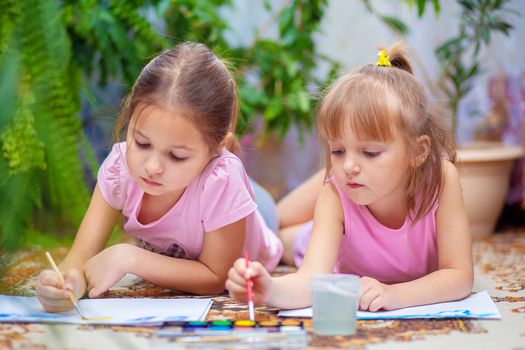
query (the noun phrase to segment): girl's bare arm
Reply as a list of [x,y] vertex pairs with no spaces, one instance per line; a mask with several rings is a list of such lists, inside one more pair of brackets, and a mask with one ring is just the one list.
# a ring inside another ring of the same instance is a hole
[[322,169],[280,200],[277,205],[277,209],[279,218],[279,227],[282,228],[288,227],[304,223],[313,219],[316,201],[323,187],[325,170]]
[[437,230],[437,244],[439,260],[439,269],[428,275],[410,282],[393,285],[396,297],[399,303],[395,308],[449,301],[461,299],[469,295],[472,289],[473,281],[473,263],[470,232],[457,171],[454,165],[447,161],[445,165],[445,182],[443,190],[439,198],[439,207],[436,214]]
[[82,272],[86,261],[103,250],[114,227],[121,214],[119,210],[112,209],[103,197],[97,184],[94,190],[89,206],[78,230],[73,244],[69,252],[64,260],[59,266],[62,271],[72,268],[74,268]]
[[343,209],[338,195],[336,190],[332,184],[325,184],[322,189],[315,207],[315,214],[314,225],[312,235],[307,248],[303,262],[298,272],[279,277],[273,278],[271,289],[267,300],[268,304],[283,308],[296,308],[305,307],[311,305],[310,281],[312,276],[320,274],[331,273],[335,264],[341,242],[344,226]]
[[204,245],[198,260],[193,260],[169,257],[132,246],[128,246],[129,251],[127,267],[128,272],[135,274],[157,285],[176,290],[197,294],[218,294],[224,291],[228,270],[237,258],[241,257],[244,243],[246,226],[246,219],[242,219],[212,232],[205,233]]

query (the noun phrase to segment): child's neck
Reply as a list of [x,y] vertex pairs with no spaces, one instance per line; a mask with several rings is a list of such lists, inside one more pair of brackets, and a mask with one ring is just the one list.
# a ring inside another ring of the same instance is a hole
[[380,223],[384,226],[393,229],[397,229],[401,228],[404,224],[408,213],[408,207],[405,201],[404,203],[398,203],[395,205],[387,203],[383,204],[374,203],[373,205],[368,205],[367,207],[372,216]]
[[172,193],[165,195],[155,196],[144,193],[142,200],[140,211],[138,217],[139,222],[143,224],[147,224],[158,220],[166,214],[170,210],[175,206],[185,192],[185,188],[176,193]]

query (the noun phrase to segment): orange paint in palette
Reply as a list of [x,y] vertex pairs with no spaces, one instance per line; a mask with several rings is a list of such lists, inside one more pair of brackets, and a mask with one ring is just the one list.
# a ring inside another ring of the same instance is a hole
[[282,321],[280,325],[280,330],[283,331],[290,332],[303,330],[304,326],[303,322],[299,321],[287,320],[283,321]]

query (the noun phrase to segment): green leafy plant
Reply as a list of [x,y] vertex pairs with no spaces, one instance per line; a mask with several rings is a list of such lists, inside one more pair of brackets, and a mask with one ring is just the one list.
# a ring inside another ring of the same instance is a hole
[[[186,39],[203,42],[231,62],[239,90],[241,115],[238,131],[240,135],[248,131],[252,120],[262,118],[265,132],[284,136],[293,124],[301,130],[313,127],[314,105],[310,95],[330,82],[337,70],[337,64],[316,52],[313,34],[318,31],[328,0],[294,0],[277,9],[268,0],[264,4],[278,29],[278,37],[274,40],[264,38],[264,32],[258,32],[250,46],[232,46],[224,35],[231,26],[220,15],[222,9],[233,4],[228,0],[197,1],[193,0],[96,1],[92,0],[4,0],[0,4],[0,191],[0,251],[12,251],[38,232],[70,238],[82,218],[89,199],[88,180],[94,178],[98,165],[84,133],[79,113],[82,95],[95,106],[99,103],[92,91],[93,85],[121,84],[129,88],[146,62],[158,52]],[[314,75],[314,70],[321,60],[329,67],[325,76]]]
[[[110,79],[124,78],[127,86],[131,85],[142,67],[153,54],[178,42],[189,40],[204,42],[231,63],[239,89],[241,120],[237,131],[241,135],[247,132],[253,119],[263,117],[266,133],[274,132],[283,137],[293,124],[303,130],[313,127],[314,105],[309,88],[315,90],[328,84],[333,78],[339,66],[336,62],[317,53],[313,37],[318,30],[329,1],[325,0],[294,0],[280,8],[275,9],[270,1],[265,1],[265,9],[274,16],[272,22],[278,29],[278,36],[275,40],[263,38],[265,33],[259,30],[249,46],[233,46],[226,41],[225,34],[231,27],[219,14],[221,9],[233,5],[229,0],[198,1],[190,0],[171,1],[163,0],[139,2],[125,2],[113,0],[108,2],[78,1],[69,0],[64,2],[62,17],[73,46],[73,62],[84,74],[98,74],[98,82],[103,85]],[[314,70],[322,60],[328,64],[328,73],[319,78],[314,75]],[[146,18],[144,13],[149,13],[154,20]]]
[[448,98],[451,116],[451,128],[453,135],[457,135],[458,122],[457,118],[458,106],[460,102],[472,88],[476,79],[483,71],[479,55],[481,49],[488,46],[494,33],[501,33],[508,36],[513,27],[504,16],[512,12],[507,6],[510,0],[462,0],[457,2],[461,7],[461,12],[458,34],[449,39],[438,47],[435,51],[441,68],[441,76],[437,83]]
[[[237,48],[236,53],[239,64],[237,68],[237,80],[240,86],[241,113],[248,118],[256,117],[259,113],[263,116],[265,124],[265,132],[276,132],[278,136],[284,136],[293,124],[302,130],[312,128],[314,120],[314,110],[315,104],[311,97],[312,93],[309,87],[317,91],[321,89],[332,81],[339,68],[338,63],[316,52],[313,36],[319,29],[320,24],[327,6],[327,0],[294,0],[288,5],[279,10],[276,15],[276,22],[278,26],[278,40],[273,40],[260,38],[262,33],[257,33],[253,46],[246,48]],[[329,67],[327,74],[319,79],[315,77],[314,70],[323,60]],[[246,79],[250,72],[255,72],[258,78],[255,83],[251,83]],[[266,6],[271,10],[269,1]]]
[[[0,44],[2,61],[8,65],[3,65],[1,80],[2,88],[14,95],[10,108],[2,110],[0,135],[2,156],[0,160],[0,167],[2,171],[0,213],[1,247],[9,250],[15,248],[22,239],[26,230],[35,224],[34,213],[43,208],[49,209],[55,222],[70,221],[78,223],[88,199],[88,192],[84,182],[84,166],[79,157],[83,136],[80,120],[76,116],[78,103],[72,90],[68,67],[70,52],[66,35],[60,25],[59,10],[56,2],[36,1],[8,1],[1,4],[2,38]],[[9,66],[15,67],[15,74],[9,74]]]

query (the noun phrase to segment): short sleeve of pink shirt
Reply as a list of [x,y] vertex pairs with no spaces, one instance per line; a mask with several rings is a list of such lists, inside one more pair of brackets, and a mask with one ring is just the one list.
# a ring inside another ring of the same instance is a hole
[[205,177],[200,202],[200,214],[205,232],[210,232],[237,221],[247,216],[256,210],[257,206],[253,198],[247,176],[242,165],[237,158],[225,157],[211,167]]
[[122,210],[126,199],[126,182],[128,173],[125,164],[125,155],[126,153],[125,144],[121,143],[118,143],[113,146],[111,151],[100,167],[97,178],[97,183],[103,196],[111,207],[115,209]]

